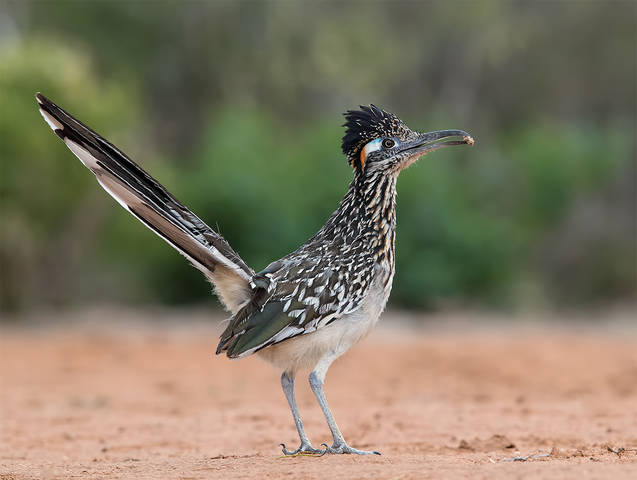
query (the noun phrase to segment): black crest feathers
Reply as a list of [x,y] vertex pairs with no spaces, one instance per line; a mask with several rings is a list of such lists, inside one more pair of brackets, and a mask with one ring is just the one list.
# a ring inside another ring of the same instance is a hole
[[342,151],[347,157],[349,164],[353,167],[360,166],[360,152],[364,145],[370,141],[383,136],[396,137],[403,137],[409,130],[398,117],[371,104],[368,106],[360,106],[360,110],[349,110],[344,114],[346,121],[343,126],[347,128],[342,141]]

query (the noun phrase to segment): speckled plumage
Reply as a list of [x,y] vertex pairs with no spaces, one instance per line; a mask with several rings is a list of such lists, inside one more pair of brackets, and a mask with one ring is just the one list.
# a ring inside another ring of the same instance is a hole
[[[342,147],[355,171],[354,178],[338,208],[319,231],[297,250],[271,264],[253,278],[252,285],[255,292],[251,300],[231,320],[220,341],[218,353],[225,350],[230,358],[247,355],[287,339],[313,332],[330,324],[345,315],[355,312],[360,306],[376,276],[381,274],[381,284],[390,291],[394,272],[395,261],[394,248],[396,222],[395,205],[397,171],[366,171],[353,164],[365,143],[379,137],[394,137],[405,141],[417,135],[409,129],[394,115],[372,106],[346,112],[346,131]],[[249,322],[256,316],[267,316],[269,323],[276,323],[278,330],[275,334],[269,330],[261,331],[259,322]]]
[[[283,446],[284,454],[309,453],[345,453],[362,454],[379,453],[358,450],[347,445],[331,413],[322,389],[323,380],[330,364],[370,331],[382,313],[390,293],[394,274],[395,208],[396,184],[398,174],[425,153],[447,145],[473,144],[473,139],[465,131],[449,130],[419,134],[411,130],[397,117],[372,105],[347,112],[342,148],[354,172],[354,177],[342,201],[323,227],[301,247],[255,274],[222,237],[172,196],[165,188],[117,148],[42,95],[36,94],[40,111],[47,123],[69,148],[95,175],[100,185],[126,209],[182,254],[212,282],[219,298],[232,315],[227,327],[220,337],[217,353],[226,352],[231,359],[257,353],[284,371],[280,380],[302,443],[297,450],[289,451]],[[305,433],[294,397],[294,377],[300,368],[312,368],[309,380],[333,436],[333,444],[324,450],[313,449]],[[450,139],[463,136],[463,141]]]

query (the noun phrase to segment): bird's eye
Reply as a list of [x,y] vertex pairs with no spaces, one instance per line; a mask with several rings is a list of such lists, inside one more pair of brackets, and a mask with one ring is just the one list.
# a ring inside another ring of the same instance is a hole
[[387,149],[389,149],[393,147],[397,143],[391,138],[384,138],[382,142],[382,146]]

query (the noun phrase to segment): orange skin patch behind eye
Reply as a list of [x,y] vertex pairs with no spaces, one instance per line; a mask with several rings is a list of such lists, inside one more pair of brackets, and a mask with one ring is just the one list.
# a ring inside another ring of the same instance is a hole
[[367,156],[371,152],[379,150],[381,147],[381,139],[377,139],[367,143],[361,150],[360,156],[360,160],[361,168],[364,168]]
[[367,157],[367,153],[365,149],[363,148],[361,151],[360,156],[360,160],[361,168],[364,168],[365,162]]

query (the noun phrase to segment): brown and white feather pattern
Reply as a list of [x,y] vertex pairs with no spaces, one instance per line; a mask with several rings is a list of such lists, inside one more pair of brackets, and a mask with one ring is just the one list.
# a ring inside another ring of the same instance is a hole
[[[283,313],[289,317],[289,322],[278,333],[236,356],[244,356],[292,337],[313,332],[359,309],[372,284],[380,282],[386,289],[390,289],[394,271],[394,249],[396,218],[395,213],[396,176],[379,173],[372,176],[356,175],[340,205],[327,222],[311,239],[295,251],[271,264],[253,277],[252,285],[254,289],[263,289],[264,295],[250,308],[261,311],[267,303],[281,301]],[[233,326],[233,318],[227,332],[239,336],[245,332],[238,324]],[[378,279],[374,277],[380,274],[384,278]]]
[[66,145],[95,176],[100,185],[123,207],[139,219],[145,225],[177,250],[210,279],[220,299],[227,309],[236,312],[250,297],[249,282],[254,273],[231,247],[226,240],[176,199],[164,187],[119,149],[41,94],[36,94],[41,114],[47,123]]
[[[39,93],[37,98],[42,116],[67,146],[95,175],[100,185],[126,209],[185,256],[212,281],[221,301],[234,314],[221,338],[217,352],[226,351],[230,357],[241,357],[299,335],[311,333],[360,310],[373,286],[376,296],[380,285],[383,306],[389,293],[394,270],[394,262],[396,171],[383,170],[382,163],[372,166],[355,165],[353,181],[338,208],[323,227],[300,248],[255,274],[222,237],[176,199],[160,184],[116,147]],[[384,134],[407,137],[412,133],[394,116],[372,105],[347,113],[348,126],[342,147],[350,159],[357,157],[365,141]]]

